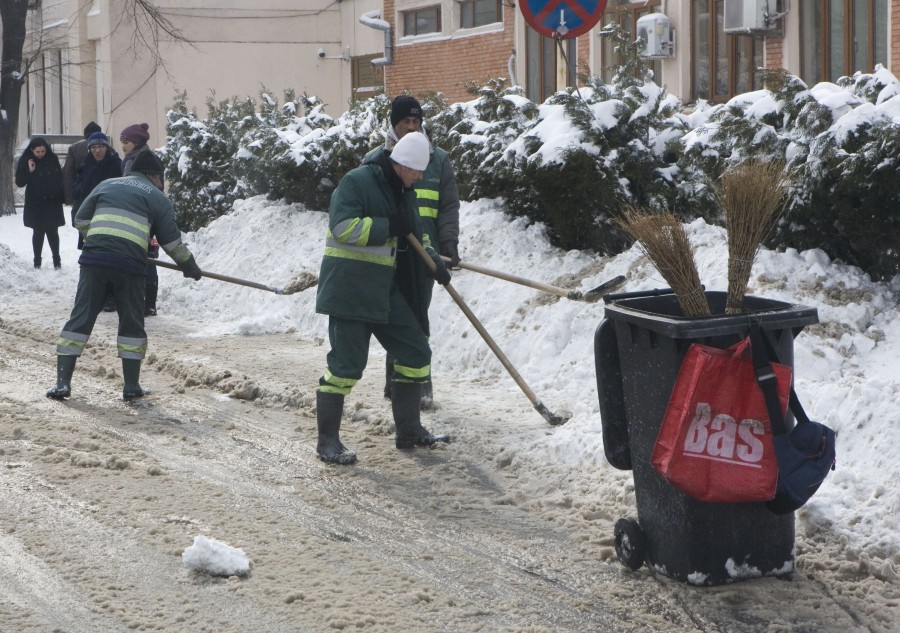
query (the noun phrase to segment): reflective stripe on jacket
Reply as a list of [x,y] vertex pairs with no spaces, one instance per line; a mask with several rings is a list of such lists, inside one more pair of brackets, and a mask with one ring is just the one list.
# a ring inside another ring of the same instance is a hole
[[151,235],[156,235],[161,247],[176,263],[182,264],[192,257],[190,251],[182,241],[181,233],[176,223],[173,207],[167,196],[161,191],[142,173],[135,173],[130,176],[104,180],[96,186],[80,205],[75,216],[75,226],[85,238],[83,250],[86,254],[93,252],[120,254],[145,264]]
[[402,209],[397,208],[398,198],[390,188],[380,165],[365,164],[346,174],[332,195],[329,211],[329,225],[317,288],[316,312],[348,319],[387,324],[389,317],[389,295],[395,272],[398,239],[389,235],[389,216],[396,212],[404,212],[417,237],[421,239],[421,231],[416,220],[414,191],[408,190],[402,194]]

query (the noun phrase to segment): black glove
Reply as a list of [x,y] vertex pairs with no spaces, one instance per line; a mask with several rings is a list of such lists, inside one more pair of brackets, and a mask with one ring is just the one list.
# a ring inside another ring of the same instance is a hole
[[192,254],[191,257],[185,262],[179,265],[180,268],[185,278],[191,278],[195,280],[200,280],[202,276],[201,270],[197,264]]
[[412,232],[412,230],[407,220],[405,212],[400,211],[394,213],[389,216],[389,225],[390,223],[389,234],[392,236],[405,236]]
[[438,258],[433,259],[436,266],[435,270],[431,272],[433,277],[439,284],[445,286],[451,282],[451,275],[442,259]]
[[440,244],[440,254],[445,257],[449,258],[449,268],[454,268],[458,266],[461,260],[458,251],[458,242],[448,241]]

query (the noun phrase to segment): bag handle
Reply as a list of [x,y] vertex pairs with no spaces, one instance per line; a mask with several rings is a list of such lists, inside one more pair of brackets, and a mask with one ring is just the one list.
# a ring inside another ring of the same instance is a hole
[[[777,384],[776,377],[770,363],[770,359],[780,363],[776,349],[770,339],[769,334],[756,323],[751,323],[749,332],[754,368],[759,385],[763,392],[774,435],[787,434],[786,425],[777,392]],[[797,424],[809,423],[810,421],[792,385],[790,386],[789,405]]]

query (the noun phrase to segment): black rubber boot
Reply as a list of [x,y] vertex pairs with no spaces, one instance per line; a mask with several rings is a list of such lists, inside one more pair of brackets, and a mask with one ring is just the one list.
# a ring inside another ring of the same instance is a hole
[[57,355],[57,385],[47,391],[46,396],[53,399],[64,399],[70,397],[71,391],[71,380],[78,357],[70,355]]
[[35,269],[40,269],[42,264],[42,258],[40,257],[35,257],[33,260],[33,264]]
[[54,256],[53,259],[53,263],[54,269],[58,269],[57,270],[61,269],[61,260],[59,256]]
[[402,382],[395,380],[392,386],[392,409],[396,430],[395,444],[398,449],[408,449],[418,446],[427,447],[439,442],[450,443],[450,437],[446,435],[434,435],[422,426],[420,421],[421,387],[420,383]]
[[158,291],[158,279],[152,279],[148,278],[146,282],[145,297],[145,305],[144,316],[157,316],[157,310],[156,306]]
[[141,387],[139,382],[141,366],[141,360],[133,359],[126,359],[122,358],[122,367],[124,380],[123,399],[130,400],[140,398],[151,393],[150,389],[145,389]]
[[357,460],[356,454],[345,447],[341,442],[339,436],[344,400],[343,395],[317,391],[317,424],[318,428],[317,457],[324,462],[333,464],[346,465],[354,464]]
[[394,365],[394,359],[389,353],[386,357],[385,377],[384,398],[391,399],[392,395],[392,387],[394,372],[393,363]]

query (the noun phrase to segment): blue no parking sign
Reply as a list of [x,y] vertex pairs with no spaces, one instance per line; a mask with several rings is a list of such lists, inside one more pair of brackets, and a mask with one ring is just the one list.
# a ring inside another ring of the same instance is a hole
[[576,37],[590,30],[599,20],[607,4],[607,0],[520,0],[519,4],[525,20],[541,35],[558,39],[566,39]]

